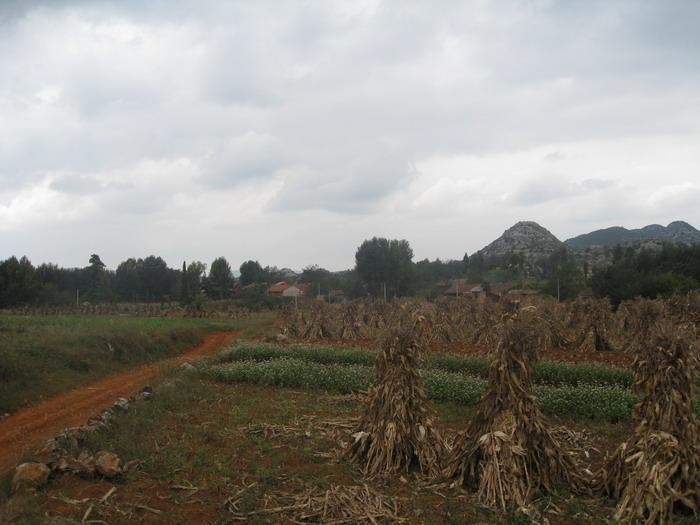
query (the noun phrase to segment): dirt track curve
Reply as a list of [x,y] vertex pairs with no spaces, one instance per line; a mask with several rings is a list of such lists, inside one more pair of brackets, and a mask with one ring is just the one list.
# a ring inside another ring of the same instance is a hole
[[206,336],[202,343],[193,349],[175,357],[163,360],[103,379],[93,383],[69,391],[19,411],[0,422],[0,475],[15,467],[25,452],[42,441],[59,433],[65,428],[84,424],[91,416],[96,415],[112,404],[120,397],[127,397],[137,391],[160,374],[164,366],[178,365],[188,361],[192,361],[218,350],[235,339],[239,332],[221,332]]

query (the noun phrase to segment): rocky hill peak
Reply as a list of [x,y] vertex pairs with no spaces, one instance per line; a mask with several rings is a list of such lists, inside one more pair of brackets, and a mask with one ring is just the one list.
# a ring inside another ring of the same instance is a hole
[[500,237],[478,252],[486,258],[499,257],[514,254],[522,255],[527,259],[536,259],[549,256],[554,252],[564,247],[563,243],[556,238],[550,231],[533,221],[520,221],[505,231]]

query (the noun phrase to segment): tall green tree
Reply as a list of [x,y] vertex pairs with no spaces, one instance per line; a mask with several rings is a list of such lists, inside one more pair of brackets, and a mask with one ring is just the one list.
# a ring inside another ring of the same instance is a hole
[[187,276],[189,290],[193,298],[201,292],[203,279],[205,276],[207,267],[205,263],[198,261],[193,261],[188,264],[186,272]]
[[240,265],[239,272],[240,270],[240,285],[245,286],[255,283],[261,283],[266,281],[267,274],[258,261],[248,260]]
[[187,272],[187,266],[185,261],[183,261],[180,279],[180,301],[182,305],[188,304],[191,300],[191,293],[189,287],[189,282]]
[[138,268],[138,261],[134,258],[130,258],[118,264],[115,275],[115,289],[118,299],[126,301],[134,301],[139,300],[141,295],[140,282],[140,278]]
[[410,294],[413,287],[414,274],[412,261],[413,257],[413,252],[407,240],[388,239],[375,237],[369,240],[365,240],[356,251],[356,272],[372,295],[379,296],[383,293],[383,287],[386,286],[387,296],[400,296]]
[[0,263],[0,307],[8,307],[32,304],[37,300],[39,289],[39,284],[36,279],[35,269],[27,257],[17,258],[13,256],[1,262]]
[[220,299],[228,297],[231,293],[234,282],[232,271],[228,261],[223,257],[219,257],[212,262],[209,275],[207,279],[207,292],[209,296],[215,299]]
[[110,282],[108,273],[106,271],[106,266],[102,261],[98,254],[91,254],[89,261],[89,265],[85,269],[88,282],[87,284],[86,297],[93,301],[104,301],[111,298]]
[[584,286],[584,275],[573,254],[567,248],[562,248],[550,255],[547,261],[547,272],[548,276],[545,291],[555,297],[559,296],[562,300],[573,298],[581,291]]

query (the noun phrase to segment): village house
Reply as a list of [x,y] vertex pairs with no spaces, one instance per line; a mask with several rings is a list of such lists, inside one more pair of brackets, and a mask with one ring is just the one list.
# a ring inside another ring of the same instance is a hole
[[304,294],[301,288],[295,285],[280,281],[271,286],[268,290],[268,294],[272,296],[283,297],[299,297],[304,295]]

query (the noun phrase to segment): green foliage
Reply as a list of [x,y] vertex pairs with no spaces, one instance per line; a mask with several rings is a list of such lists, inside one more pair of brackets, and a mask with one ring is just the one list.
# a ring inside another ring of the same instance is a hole
[[166,262],[160,257],[152,255],[142,259],[131,258],[119,264],[114,276],[116,294],[119,300],[134,301],[162,301],[168,299],[176,291],[179,286],[180,272],[168,268]]
[[371,368],[356,365],[318,364],[297,359],[281,358],[262,362],[254,361],[241,361],[231,364],[213,368],[210,372],[215,379],[225,382],[242,382],[259,384],[271,386],[298,387],[309,389],[327,390],[340,393],[349,393],[367,389],[371,382],[372,377]]
[[180,302],[182,305],[189,304],[192,299],[192,295],[190,291],[189,282],[187,278],[187,268],[186,263],[187,262],[183,261],[181,277]]
[[0,262],[0,307],[31,304],[35,301],[39,285],[36,276],[34,267],[28,259],[24,256],[20,260],[13,256],[4,261]]
[[446,281],[457,278],[463,277],[465,273],[465,265],[463,261],[455,260],[449,260],[443,261],[438,258],[431,262],[428,258],[417,262],[414,266],[414,281],[417,288],[428,289],[434,287],[436,283]]
[[258,261],[248,260],[240,265],[239,272],[240,270],[240,285],[245,286],[255,283],[261,283],[265,282],[267,277],[266,273]]
[[559,386],[536,386],[535,393],[545,414],[564,416],[570,415],[573,417],[591,420],[600,420],[610,422],[624,421],[631,417],[632,407],[639,401],[638,397],[629,390],[616,386],[609,386],[585,384],[580,386],[563,385]]
[[0,316],[0,413],[12,411],[43,398],[134,366],[173,356],[197,344],[207,332],[240,327],[242,323],[228,321],[224,323],[204,320],[143,318],[92,316]]
[[[335,364],[373,366],[377,355],[375,351],[355,349],[339,349],[331,347],[301,345],[285,346],[257,343],[241,343],[218,355],[217,362],[229,362],[247,360],[261,361],[273,359],[288,358],[323,364]],[[558,386],[563,385],[579,386],[584,384],[615,386],[627,388],[633,384],[632,374],[627,369],[593,364],[579,364],[545,361],[536,365],[533,380],[538,384]],[[429,355],[423,367],[425,370],[454,372],[482,378],[488,377],[488,360],[481,356],[462,356],[445,354]]]
[[214,299],[221,299],[229,297],[231,295],[234,282],[232,271],[228,261],[223,257],[219,257],[212,262],[209,274],[207,278],[205,287],[208,295]]
[[[325,364],[286,357],[262,361],[246,360],[214,365],[205,369],[204,373],[218,381],[230,383],[240,382],[346,393],[363,391],[373,382],[373,368],[361,365]],[[614,422],[630,418],[632,406],[639,400],[630,390],[620,387],[589,384],[559,386],[541,385],[535,387],[534,392],[540,402],[543,412],[550,415]],[[437,401],[445,401],[471,407],[478,402],[487,384],[485,379],[439,369],[430,369],[422,371],[428,397]]]
[[582,270],[579,266],[573,254],[566,247],[552,253],[544,265],[547,280],[543,291],[554,297],[559,296],[562,300],[575,298],[578,293],[582,290],[585,284],[584,274]]
[[370,240],[365,240],[356,251],[356,270],[358,275],[365,284],[369,292],[375,296],[381,296],[382,288],[386,284],[387,296],[400,296],[409,295],[414,284],[413,277],[414,270],[412,262],[413,252],[407,240],[388,239],[375,237]]
[[595,269],[591,283],[596,295],[609,298],[615,304],[638,297],[654,298],[659,296],[666,297],[676,293],[681,293],[700,288],[700,245],[692,246],[665,244],[660,252],[654,253],[644,250],[637,252],[630,248],[624,250],[618,245],[613,250],[613,264],[603,269]]

